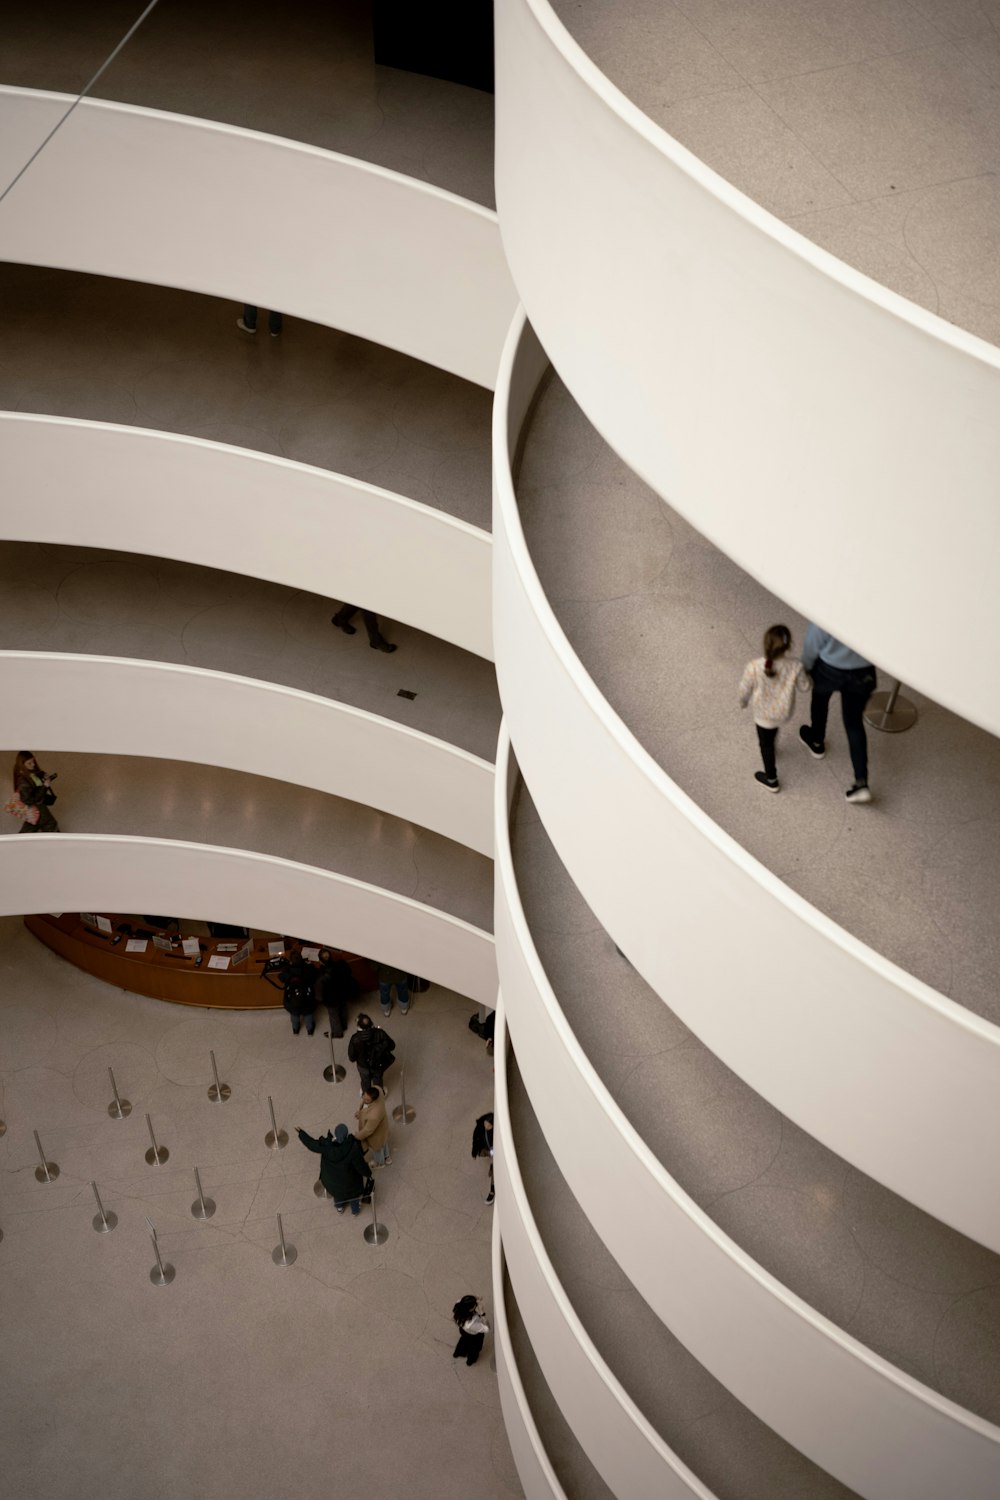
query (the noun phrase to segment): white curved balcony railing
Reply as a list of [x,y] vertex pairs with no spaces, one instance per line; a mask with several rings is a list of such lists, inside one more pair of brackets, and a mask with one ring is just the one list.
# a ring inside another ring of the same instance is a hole
[[90,834],[54,834],[0,837],[0,916],[59,910],[161,911],[194,914],[203,919],[281,932],[305,933],[314,941],[376,956],[492,1007],[496,999],[496,969],[492,935],[464,921],[409,898],[329,871],[264,854],[178,840]]
[[[494,626],[500,694],[516,755],[550,838],[588,904],[645,980],[712,1051],[770,1103],[847,1160],[929,1213],[1000,1252],[1000,1196],[983,1192],[980,1161],[1000,1145],[1000,1030],[909,975],[821,914],[745,851],[666,776],[609,706],[583,669],[545,597],[524,541],[510,471],[499,455],[512,452],[544,358],[530,330],[514,326],[502,368],[495,409]],[[785,982],[775,981],[769,954],[780,954]]]
[[[496,944],[505,1014],[526,1090],[558,1166],[596,1231],[657,1316],[700,1362],[748,1408],[812,1461],[869,1500],[938,1500],[945,1494],[961,1494],[964,1500],[991,1500],[1000,1490],[1000,1429],[932,1391],[838,1329],[756,1264],[678,1186],[619,1109],[575,1038],[546,977],[525,920],[512,863],[507,822],[510,741],[502,734],[497,769]],[[514,1286],[529,1273],[506,1217],[511,1183],[502,1175],[497,1199]],[[497,1108],[502,1089],[497,1069]]]
[[348,599],[488,658],[493,657],[489,612],[491,541],[487,532],[425,504],[320,468],[207,440],[126,426],[15,412],[0,412],[0,534],[4,539],[113,549],[180,560],[253,576],[339,600]]
[[[593,65],[543,0],[508,0],[497,8],[497,196],[504,246],[519,294],[561,377],[594,425],[627,463],[721,549],[767,587],[897,676],[990,731],[1000,733],[1000,675],[993,668],[993,642],[1000,627],[996,561],[1000,536],[1000,352],[874,283],[787,228],[717,176],[632,105]],[[946,621],[961,621],[960,643]]]
[[[496,1028],[495,1093],[497,1200],[504,1254],[515,1296],[539,1364],[562,1414],[592,1464],[615,1495],[634,1500],[713,1500],[712,1494],[676,1456],[636,1406],[594,1346],[557,1277],[532,1214],[517,1161],[507,1093],[506,1027],[499,1020]],[[605,1182],[602,1189],[613,1211],[621,1215],[619,1190]]]
[[568,1500],[545,1450],[518,1371],[507,1318],[504,1294],[504,1263],[499,1220],[495,1216],[492,1239],[492,1267],[494,1350],[502,1414],[507,1436],[526,1500]]
[[[8,196],[0,215],[0,258],[176,287],[271,307],[388,346],[492,389],[505,333],[516,304],[493,212],[440,189],[361,160],[255,131],[130,105],[87,98]],[[71,102],[71,96],[3,86],[0,90],[0,182],[13,179]]]
[[119,658],[54,653],[0,652],[0,697],[7,706],[4,716],[9,741],[60,750],[149,757],[209,764],[271,778],[282,784],[303,784],[421,825],[492,858],[492,766],[466,751],[377,715],[296,689],[197,667]]

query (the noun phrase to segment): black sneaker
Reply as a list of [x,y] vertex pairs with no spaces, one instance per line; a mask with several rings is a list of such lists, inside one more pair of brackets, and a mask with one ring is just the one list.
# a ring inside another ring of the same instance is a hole
[[812,739],[808,727],[804,725],[799,727],[799,738],[809,751],[812,756],[817,759],[822,759],[825,755],[825,745],[821,743],[817,745]]
[[495,1187],[491,1185],[488,1195],[485,1197],[484,1202],[488,1205],[493,1204],[495,1197]]
[[769,778],[763,771],[755,772],[755,780],[769,791],[775,793],[780,792],[780,785],[777,778]]
[[858,804],[869,804],[872,800],[872,795],[869,787],[867,783],[856,782],[848,789],[845,794],[847,802]]

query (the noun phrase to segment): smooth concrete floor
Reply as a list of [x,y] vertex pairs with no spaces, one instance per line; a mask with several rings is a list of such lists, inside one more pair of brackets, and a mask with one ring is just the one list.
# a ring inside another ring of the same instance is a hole
[[[513,1133],[532,1215],[561,1285],[603,1360],[662,1438],[718,1500],[847,1500],[854,1494],[788,1444],[733,1397],[658,1320],[599,1239],[559,1171],[524,1088],[512,1048],[508,1082]],[[543,1394],[536,1394],[542,1372],[526,1359],[532,1404],[544,1413],[547,1451],[560,1472],[572,1476],[566,1493],[576,1500],[605,1500],[608,1490],[565,1423],[554,1424]],[[520,1369],[526,1333],[516,1344]]]
[[751,715],[738,707],[737,687],[746,660],[760,655],[763,630],[779,620],[788,624],[800,650],[806,622],[712,546],[640,481],[601,439],[555,375],[544,386],[528,430],[516,489],[528,544],[544,590],[576,653],[606,699],[653,758],[733,838],[809,902],[875,949],[949,998],[1000,1025],[1000,844],[1000,747],[995,738],[906,688],[921,713],[915,728],[899,735],[868,731],[873,804],[849,806],[843,794],[853,779],[837,702],[832,703],[825,761],[814,762],[796,737],[798,724],[808,718],[808,699],[778,739],[779,796],[768,794],[752,778],[761,765]]
[[[371,650],[359,618],[355,637],[348,637],[329,623],[336,601],[257,579],[166,559],[100,550],[0,541],[0,641],[4,650],[77,652],[193,665],[289,686],[365,710],[463,748],[493,763],[501,712],[492,663],[432,636],[382,617],[380,627],[398,649],[391,655]],[[417,693],[413,700],[398,697],[400,689]]]
[[[354,156],[433,184],[491,207],[493,203],[493,97],[483,91],[373,63],[372,0],[291,0],[280,8],[267,0],[163,0],[92,89],[93,96],[242,126]],[[46,0],[45,6],[21,7],[5,16],[0,83],[47,90],[79,92],[145,8],[131,0]]]
[[126,424],[214,440],[333,470],[404,495],[489,530],[491,514],[490,427],[492,394],[484,389],[387,348],[311,323],[286,318],[282,336],[272,339],[263,329],[251,338],[236,327],[240,304],[179,290],[57,270],[0,263],[0,298],[5,308],[0,378],[0,408]]
[[993,343],[1000,342],[1000,88],[1000,0],[621,0],[612,6],[597,0],[552,0],[554,10],[577,41],[609,79],[648,116],[729,182],[814,242],[890,289]]
[[[890,1192],[806,1134],[740,1080],[695,1037],[619,953],[567,874],[522,783],[512,823],[514,865],[526,916],[546,973],[576,1037],[619,1107],[682,1188],[739,1246],[819,1313],[916,1379],[986,1419],[1000,1424],[1000,1258]],[[616,1293],[642,1303],[649,1339],[614,1338],[602,1279],[589,1276],[590,1258],[608,1258],[569,1193],[547,1192],[548,1151],[536,1129],[515,1132],[521,1166],[552,1257],[564,1268],[572,1301],[602,1347],[610,1339],[608,1358],[651,1421],[682,1454],[697,1436],[687,1430],[687,1377],[665,1384],[647,1309],[619,1271],[611,1282]],[[724,1494],[732,1500],[748,1500],[735,1481],[743,1456],[722,1446],[717,1461],[729,1467]],[[722,1424],[689,1461],[700,1474],[721,1441]],[[792,1484],[788,1496],[813,1494]],[[752,1494],[767,1497],[764,1483]]]
[[[493,861],[440,835],[367,806],[300,786],[211,766],[151,758],[58,752],[33,746],[47,771],[59,773],[57,818],[62,832],[133,835],[178,840],[252,851],[330,870],[399,894],[492,931]],[[3,832],[20,837],[17,821],[5,817]],[[16,747],[0,753],[2,761],[13,763]]]
[[[437,986],[416,998],[408,1016],[389,1019],[417,1119],[392,1131],[393,1165],[376,1174],[378,1212],[391,1234],[384,1246],[367,1245],[358,1220],[313,1197],[317,1161],[294,1138],[277,1154],[264,1147],[269,1094],[281,1127],[321,1133],[357,1109],[356,1078],[335,1087],[323,1082],[326,1042],[292,1034],[284,1013],[205,1011],[167,1005],[106,986],[49,953],[14,918],[0,919],[0,956],[4,1001],[0,1161],[5,1380],[0,1405],[5,1494],[24,1500],[175,1500],[185,1498],[413,1496],[415,1500],[499,1500],[521,1494],[502,1423],[489,1339],[475,1368],[453,1360],[452,1303],[469,1290],[490,1298],[492,1209],[484,1206],[485,1173],[469,1155],[473,1122],[493,1101],[492,1061],[465,1024],[474,1006]],[[169,1287],[153,1288],[147,1214],[177,1278]],[[120,1223],[109,1236],[93,1232],[92,1178]],[[108,1065],[134,1110],[124,1122],[108,1119]],[[272,1264],[277,1212],[299,1257],[289,1269]],[[204,1224],[192,1219],[195,1165],[218,1212]],[[207,1101],[211,1048],[233,1096],[223,1107]],[[35,1182],[34,1129],[61,1174],[51,1185]],[[145,1165],[147,1111],[170,1159],[160,1168]]]

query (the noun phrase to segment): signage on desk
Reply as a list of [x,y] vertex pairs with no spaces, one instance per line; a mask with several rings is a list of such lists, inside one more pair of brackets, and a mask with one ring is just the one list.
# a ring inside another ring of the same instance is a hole
[[253,948],[253,944],[252,940],[248,940],[232,955],[232,965],[235,966],[241,963],[251,956]]
[[187,957],[198,957],[200,952],[200,947],[198,937],[187,937],[182,939],[182,948],[183,954]]
[[160,951],[172,952],[172,943],[169,938],[159,935],[154,935],[152,939],[154,948]]

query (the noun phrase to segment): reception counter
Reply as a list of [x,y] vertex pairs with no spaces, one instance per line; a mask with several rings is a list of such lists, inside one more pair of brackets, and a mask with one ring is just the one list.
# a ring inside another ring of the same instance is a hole
[[[281,991],[261,978],[272,947],[280,943],[288,956],[303,946],[297,939],[265,935],[245,940],[197,937],[198,953],[184,954],[181,944],[186,923],[160,929],[135,915],[63,913],[28,915],[23,920],[28,930],[53,951],[86,972],[114,986],[155,999],[192,1006],[247,1009],[281,1008]],[[364,993],[377,987],[375,967],[368,959],[333,949],[334,957],[345,959]],[[128,951],[129,942],[145,944],[142,951]],[[156,938],[171,947],[156,946]]]

